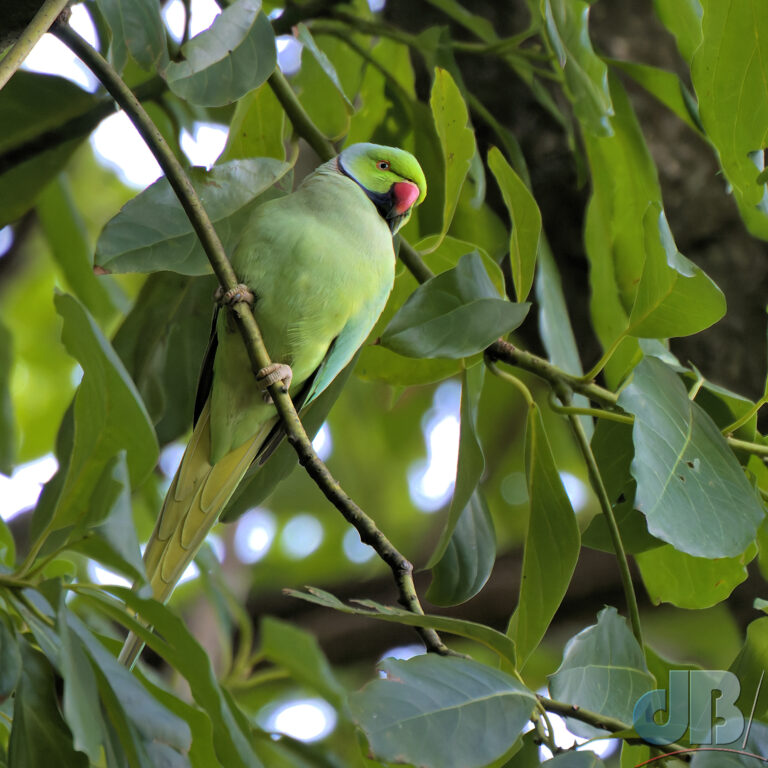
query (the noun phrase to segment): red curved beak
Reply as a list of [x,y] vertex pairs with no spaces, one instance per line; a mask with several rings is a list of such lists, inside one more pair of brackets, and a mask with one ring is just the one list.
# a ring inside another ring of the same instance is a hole
[[391,189],[391,194],[393,203],[392,210],[397,215],[401,215],[407,211],[419,197],[420,193],[419,187],[410,182],[405,181],[394,183]]

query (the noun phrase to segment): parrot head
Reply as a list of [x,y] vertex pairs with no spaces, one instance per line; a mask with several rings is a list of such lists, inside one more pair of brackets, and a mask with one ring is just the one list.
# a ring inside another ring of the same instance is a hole
[[422,202],[426,195],[426,178],[416,158],[408,152],[401,149],[368,143],[358,143],[345,148],[338,157],[339,170],[358,184],[374,204],[394,234],[407,222],[413,208]]

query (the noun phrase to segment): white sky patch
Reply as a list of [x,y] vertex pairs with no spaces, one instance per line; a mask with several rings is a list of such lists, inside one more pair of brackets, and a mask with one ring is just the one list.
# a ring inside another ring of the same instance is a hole
[[386,0],[368,0],[368,6],[373,13],[382,11],[386,3]]
[[288,76],[296,74],[301,67],[302,44],[296,38],[291,35],[282,35],[276,37],[276,45],[278,65],[283,73]]
[[88,575],[92,582],[103,585],[112,585],[126,587],[130,587],[132,583],[128,579],[105,568],[93,560],[89,560],[87,567]]
[[435,391],[432,408],[426,413],[423,430],[427,447],[427,459],[412,466],[408,474],[409,490],[414,503],[422,512],[433,512],[444,506],[451,496],[455,482],[458,454],[460,426],[459,414],[461,390],[461,385],[456,381],[445,381]]
[[22,511],[35,506],[39,497],[43,484],[51,478],[58,468],[58,462],[53,454],[48,454],[40,458],[17,467],[10,478],[0,474],[0,516],[4,521],[8,521]]
[[211,547],[219,563],[223,563],[226,555],[226,547],[224,542],[221,537],[214,533],[210,533],[206,538],[206,540]]
[[419,644],[409,644],[391,648],[381,655],[379,659],[380,661],[388,658],[392,658],[400,660],[407,660],[416,656],[424,655],[426,652],[423,646]]
[[249,564],[254,563],[262,559],[270,549],[276,533],[276,523],[274,515],[267,510],[260,508],[254,508],[243,514],[237,522],[237,528],[234,540],[234,546],[235,554],[242,563]]
[[170,479],[174,476],[180,464],[186,447],[184,443],[180,442],[174,442],[165,446],[160,454],[158,463],[161,470],[166,477]]
[[212,166],[223,150],[228,136],[228,129],[224,126],[215,123],[195,122],[193,128],[194,134],[183,128],[180,137],[180,145],[182,150],[193,165],[208,168]]
[[[190,38],[209,28],[220,11],[219,6],[212,0],[192,0],[191,9]],[[163,17],[171,35],[176,42],[180,42],[183,34],[185,19],[185,12],[182,0],[173,0],[163,8]]]
[[318,698],[293,700],[286,703],[272,711],[267,720],[266,729],[270,731],[281,733],[304,742],[313,742],[323,739],[332,732],[336,725],[337,717],[335,711],[325,700]]
[[561,471],[559,475],[572,506],[575,512],[579,512],[586,506],[588,499],[588,489],[584,482],[579,478],[569,472]]
[[330,428],[327,422],[324,422],[318,431],[312,443],[313,449],[317,453],[319,458],[324,462],[330,457],[333,447],[333,443]]
[[289,557],[299,559],[308,556],[318,548],[322,542],[323,536],[323,527],[317,518],[307,513],[303,513],[295,516],[287,523],[281,534],[281,542],[283,549]]
[[0,258],[8,251],[13,243],[13,231],[10,224],[0,228]]
[[342,542],[342,547],[345,555],[352,563],[364,563],[371,559],[375,554],[373,548],[363,543],[360,539],[358,532],[353,528],[349,528],[344,535]]
[[[35,46],[22,65],[23,69],[40,73],[58,75],[70,80],[90,92],[94,92],[98,86],[98,82],[88,69],[67,47],[51,34],[45,34]],[[78,4],[71,7],[70,25],[91,45],[98,46],[98,39],[96,30],[84,5]]]
[[149,185],[162,175],[162,171],[150,151],[125,113],[119,112],[103,120],[90,136],[91,144],[99,159],[108,167],[114,170],[126,185],[141,189]]

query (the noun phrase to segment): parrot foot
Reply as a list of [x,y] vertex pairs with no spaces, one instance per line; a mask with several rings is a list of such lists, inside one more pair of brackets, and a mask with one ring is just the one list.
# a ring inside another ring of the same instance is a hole
[[268,366],[260,370],[257,375],[257,382],[259,386],[263,391],[262,397],[266,403],[271,404],[273,400],[267,388],[272,385],[282,381],[282,391],[287,393],[289,389],[293,375],[292,369],[289,365],[281,363],[273,363]]
[[231,306],[237,303],[244,302],[253,307],[255,299],[254,295],[250,289],[245,285],[241,283],[228,291],[224,291],[222,287],[218,286],[214,294],[214,300],[222,306]]

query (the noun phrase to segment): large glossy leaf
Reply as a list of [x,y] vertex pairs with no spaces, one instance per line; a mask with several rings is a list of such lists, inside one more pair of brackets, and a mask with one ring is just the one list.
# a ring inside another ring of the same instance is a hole
[[505,673],[470,660],[426,655],[403,661],[387,659],[379,664],[386,678],[372,681],[360,692],[351,696],[351,706],[356,720],[367,736],[373,753],[380,760],[409,763],[430,768],[480,768],[501,755],[514,743],[535,706],[535,697],[514,678]]
[[529,303],[515,304],[502,299],[489,277],[478,254],[472,253],[462,257],[457,267],[433,278],[417,288],[390,322],[380,339],[381,344],[402,355],[416,358],[465,357],[481,351],[497,338],[519,326],[527,314]]
[[586,750],[575,752],[566,752],[540,764],[549,768],[603,768],[605,764],[594,752]]
[[69,613],[67,619],[69,629],[80,643],[101,674],[99,678],[100,694],[103,698],[114,696],[128,720],[146,742],[155,742],[181,752],[186,752],[189,748],[192,736],[187,723],[167,709],[148,692],[131,672],[119,663],[77,616]]
[[[90,503],[89,514],[82,522],[73,538],[77,541],[70,548],[83,553],[114,571],[125,574],[129,579],[140,582],[146,579],[145,571],[134,526],[131,499],[131,491],[124,450],[107,463],[95,487]],[[79,535],[84,537],[78,541]]]
[[763,13],[759,2],[740,0],[701,0],[703,39],[693,58],[691,71],[700,109],[701,119],[709,139],[715,147],[724,172],[745,222],[752,233],[763,238],[768,238],[768,189],[765,183],[758,183],[758,176],[764,168],[763,152],[768,144],[768,29],[768,14]]
[[[632,723],[634,702],[645,692],[655,687],[655,682],[646,665],[642,650],[622,617],[611,607],[605,607],[598,615],[598,623],[583,630],[568,641],[560,667],[549,679],[549,688],[553,698]],[[568,729],[577,734],[589,737],[599,734],[593,727],[568,719]]]
[[261,652],[266,659],[286,669],[297,683],[310,687],[332,704],[338,710],[343,711],[347,709],[347,692],[336,679],[315,638],[310,634],[292,625],[266,616],[261,623]]
[[[47,183],[59,173],[82,140],[75,138],[50,147],[17,164],[13,154],[19,146],[61,126],[71,119],[85,112],[96,103],[96,98],[64,78],[18,70],[0,92],[0,123],[3,127],[0,137],[0,227],[17,219],[33,206],[37,197]],[[6,168],[4,161],[14,161],[14,167]]]
[[580,550],[580,536],[575,514],[561,480],[538,407],[528,410],[526,438],[526,464],[529,500],[529,518],[524,550],[521,583],[517,608],[509,624],[508,633],[515,640],[520,668],[539,644],[563,598],[574,571]]
[[83,367],[83,378],[75,399],[74,413],[75,427],[74,443],[65,484],[56,508],[53,530],[73,524],[85,514],[95,485],[107,464],[118,451],[125,450],[131,484],[138,487],[154,466],[157,458],[157,442],[147,413],[135,387],[119,359],[92,319],[75,298],[59,294],[55,299],[57,310],[64,321],[62,339],[68,351]]
[[607,67],[594,51],[590,41],[588,27],[589,3],[581,0],[541,0],[542,12],[545,19],[548,38],[557,56],[565,78],[568,94],[573,103],[574,112],[586,130],[598,136],[609,136],[612,132],[609,117],[614,113],[607,78]]
[[684,387],[674,372],[657,358],[644,358],[635,370],[633,381],[620,395],[619,406],[636,416],[632,434],[636,451],[631,471],[637,482],[635,505],[647,516],[649,532],[681,551],[697,557],[732,557],[740,555],[754,538],[765,513],[735,457],[711,418],[694,402],[690,400]]
[[473,131],[467,126],[468,112],[459,88],[447,70],[436,68],[430,100],[430,105],[443,156],[445,171],[445,198],[440,236],[428,249],[433,250],[448,230],[452,221],[461,190],[470,167],[471,161],[476,149]]
[[678,48],[684,59],[690,64],[695,52],[702,40],[702,8],[700,0],[654,0],[654,8],[659,18],[669,31],[675,36]]
[[232,103],[265,82],[276,66],[276,54],[274,38],[269,20],[261,11],[261,0],[236,0],[215,19],[211,28],[192,38],[182,49],[184,61],[170,63],[163,73],[170,89],[184,100],[202,106],[221,106]]
[[515,656],[514,643],[505,635],[490,627],[474,622],[443,616],[414,614],[404,609],[381,605],[371,600],[354,600],[360,607],[347,605],[331,594],[321,589],[309,587],[307,593],[289,589],[285,590],[286,594],[338,611],[411,626],[425,627],[467,638],[482,644],[496,653],[507,664],[514,666]]
[[11,334],[5,326],[0,323],[0,474],[11,475],[13,468],[16,449],[15,422],[10,392],[10,378],[13,355]]
[[[723,743],[717,742],[717,748],[708,750],[704,749],[697,750],[692,757],[691,768],[750,768],[764,761],[763,757],[768,751],[768,725],[758,720],[748,720],[751,705],[751,701],[743,703],[740,709],[744,716],[745,721],[744,734],[733,741]],[[745,725],[749,721],[749,731]]]
[[158,4],[150,0],[97,0],[98,7],[108,24],[111,32],[110,57],[114,66],[118,71],[122,71],[127,62],[129,54],[145,70],[163,66],[168,60],[165,31]]
[[22,671],[15,698],[12,727],[8,749],[8,768],[49,768],[53,763],[79,768],[87,768],[89,761],[85,754],[75,751],[70,733],[57,706],[53,672],[49,663],[41,653],[35,650],[27,643],[21,643]]
[[66,174],[61,174],[45,188],[36,203],[36,212],[53,255],[71,290],[92,314],[102,321],[108,320],[115,313],[115,305],[103,281],[98,279],[93,270],[93,252],[84,221],[76,205]]
[[336,69],[331,61],[325,53],[319,47],[306,25],[299,23],[296,29],[298,40],[303,44],[304,48],[317,62],[327,77],[335,87],[347,106],[350,112],[354,110],[352,103],[345,92]]
[[649,338],[665,338],[689,335],[701,331],[716,322],[726,313],[725,296],[711,279],[678,251],[662,209],[659,203],[651,203],[644,215],[643,223],[644,227],[645,261],[634,304],[630,315],[628,332],[635,336]]
[[[166,179],[162,178],[126,204],[105,227],[96,246],[96,263],[112,272],[151,272],[169,270],[189,275],[202,275],[210,272],[210,265],[188,218]],[[215,167],[210,171],[196,167],[189,171],[190,179],[227,250],[231,252],[255,206],[284,192],[283,184],[288,184],[289,165],[272,158],[252,158],[232,161]]]
[[736,586],[747,579],[747,563],[756,555],[756,549],[753,545],[740,557],[711,559],[696,557],[678,551],[668,544],[634,555],[652,603],[666,602],[687,609],[701,609],[710,607],[726,599]]
[[113,345],[140,392],[151,418],[155,423],[160,443],[165,444],[185,434],[190,429],[200,369],[209,337],[216,279],[212,276],[192,278],[170,272],[161,272],[150,275],[144,283],[133,307],[113,338]]
[[86,652],[79,638],[72,633],[67,622],[67,609],[61,599],[57,619],[57,629],[61,639],[61,673],[64,683],[62,707],[64,717],[73,734],[73,744],[77,750],[86,754],[93,763],[98,762],[105,736],[105,727],[101,711],[96,676]]
[[242,714],[221,689],[214,674],[209,657],[191,634],[182,621],[162,605],[152,600],[142,599],[132,589],[110,586],[110,590],[155,628],[155,634],[127,614],[123,605],[102,594],[94,594],[93,599],[104,613],[134,631],[186,678],[193,698],[209,714],[214,730],[214,741],[217,757],[228,768],[262,768],[262,764],[252,750],[249,739],[250,726]]
[[269,85],[265,83],[257,89],[247,94],[237,102],[234,115],[230,123],[227,142],[218,162],[223,163],[234,159],[260,157],[271,157],[282,161],[286,158],[283,139],[285,120],[285,113]]
[[434,605],[456,605],[468,600],[478,593],[488,580],[495,561],[496,553],[496,536],[492,517],[482,493],[477,488],[460,515],[445,551],[432,570],[433,578],[425,598]]
[[536,262],[541,240],[541,215],[535,200],[525,183],[515,172],[496,147],[492,147],[488,154],[488,164],[495,177],[500,189],[512,223],[512,227],[509,247],[515,293],[517,301],[523,301],[527,298],[533,283]]

